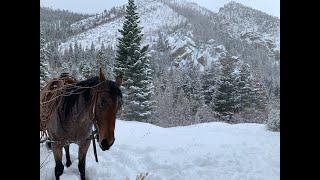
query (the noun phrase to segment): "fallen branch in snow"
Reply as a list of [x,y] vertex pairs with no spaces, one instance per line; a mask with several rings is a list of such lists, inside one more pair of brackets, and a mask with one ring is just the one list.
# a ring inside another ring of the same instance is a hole
[[[140,173],[136,176],[136,180],[144,180],[145,178],[149,173]],[[129,177],[126,177],[126,180],[130,180]]]
[[137,175],[136,180],[144,180],[145,178],[148,174],[149,173],[141,173]]

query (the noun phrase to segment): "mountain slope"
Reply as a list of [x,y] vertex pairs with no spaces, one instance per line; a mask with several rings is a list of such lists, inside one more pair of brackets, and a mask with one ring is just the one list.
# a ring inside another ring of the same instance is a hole
[[[151,42],[155,40],[153,36],[152,38],[153,33],[161,29],[173,27],[181,23],[185,22],[185,18],[179,15],[170,8],[162,3],[154,0],[149,0],[147,1],[138,1],[138,12],[140,16],[141,24],[139,25],[143,27],[143,33],[145,34],[145,38],[149,39]],[[121,29],[124,19],[123,15],[110,22],[102,24],[101,25],[80,34],[76,36],[70,38],[66,43],[62,43],[60,47],[61,49],[68,48],[70,43],[75,43],[75,41],[81,43],[82,47],[89,47],[92,41],[97,47],[101,47],[102,42],[106,45],[116,46],[117,37],[120,37],[120,34],[117,29]],[[91,21],[87,19],[88,23]],[[74,24],[70,26],[75,26]]]
[[262,47],[267,49],[273,55],[279,60],[280,58],[278,54],[280,53],[280,20],[277,18],[269,15],[262,12],[245,6],[239,3],[234,2],[230,2],[220,9],[216,20],[219,21],[221,29],[229,33],[232,37],[243,39],[247,41],[248,43],[253,44],[257,47]]
[[[260,77],[265,77],[270,79],[270,73],[279,72],[271,69],[279,69],[280,51],[280,21],[279,19],[235,2],[231,2],[225,5],[218,13],[214,13],[207,9],[196,4],[183,0],[148,0],[146,1],[138,0],[137,4],[144,35],[143,44],[149,44],[155,54],[160,53],[156,46],[159,40],[160,33],[163,37],[163,41],[167,44],[170,55],[170,61],[178,68],[194,66],[198,66],[201,71],[208,68],[211,63],[223,56],[228,55],[240,57],[240,60],[250,65],[256,70]],[[124,6],[122,6],[106,12],[84,19],[73,24],[71,26],[76,35],[72,36],[59,46],[60,52],[63,52],[76,42],[81,44],[83,48],[89,48],[92,42],[98,50],[102,44],[115,48],[117,44],[117,39],[120,35],[117,29],[121,29],[124,18]],[[271,77],[278,77],[277,73]]]

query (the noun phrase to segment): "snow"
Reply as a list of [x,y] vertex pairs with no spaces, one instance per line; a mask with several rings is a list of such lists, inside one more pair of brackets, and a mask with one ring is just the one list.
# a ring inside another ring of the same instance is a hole
[[[203,179],[218,180],[233,179],[238,180],[245,179],[274,180],[280,179],[280,133],[276,132],[267,131],[265,125],[259,124],[239,124],[233,125],[214,122],[182,127],[164,128],[158,127],[150,124],[131,121],[125,121],[117,120],[115,135],[116,141],[109,151],[102,152],[97,146],[99,163],[95,163],[92,146],[88,150],[86,165],[86,173],[87,179],[103,180],[107,179],[112,180],[116,180],[135,179],[139,173],[149,173],[145,180],[180,180]],[[79,175],[77,165],[77,145],[71,145],[70,148],[71,159],[73,164],[68,168],[65,167],[61,180],[79,180]],[[42,146],[40,146],[42,162],[49,152],[48,163],[45,167],[41,169],[41,180],[54,179],[54,160],[51,152]],[[65,163],[65,156],[62,162]]]

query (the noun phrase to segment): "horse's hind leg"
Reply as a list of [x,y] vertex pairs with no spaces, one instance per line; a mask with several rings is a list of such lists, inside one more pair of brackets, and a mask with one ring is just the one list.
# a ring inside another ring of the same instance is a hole
[[54,143],[53,142],[52,147],[53,152],[56,165],[55,168],[55,174],[56,180],[59,180],[61,175],[62,175],[64,168],[63,164],[62,163],[62,146]]
[[71,145],[68,145],[64,146],[64,147],[66,154],[66,166],[69,167],[70,167],[72,163],[70,158],[69,147]]
[[91,142],[90,140],[88,141],[84,141],[80,143],[79,148],[78,157],[79,161],[78,168],[80,173],[81,179],[81,180],[85,180],[85,172],[86,156],[87,152]]

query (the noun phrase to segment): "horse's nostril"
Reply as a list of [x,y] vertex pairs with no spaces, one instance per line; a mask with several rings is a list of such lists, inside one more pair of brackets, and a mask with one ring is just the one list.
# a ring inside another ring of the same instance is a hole
[[115,139],[113,139],[113,140],[110,144],[107,139],[103,139],[101,142],[101,147],[103,151],[107,150],[111,149],[110,148],[114,143]]
[[105,139],[104,138],[101,142],[101,146],[104,148],[107,148],[109,145],[107,140]]

